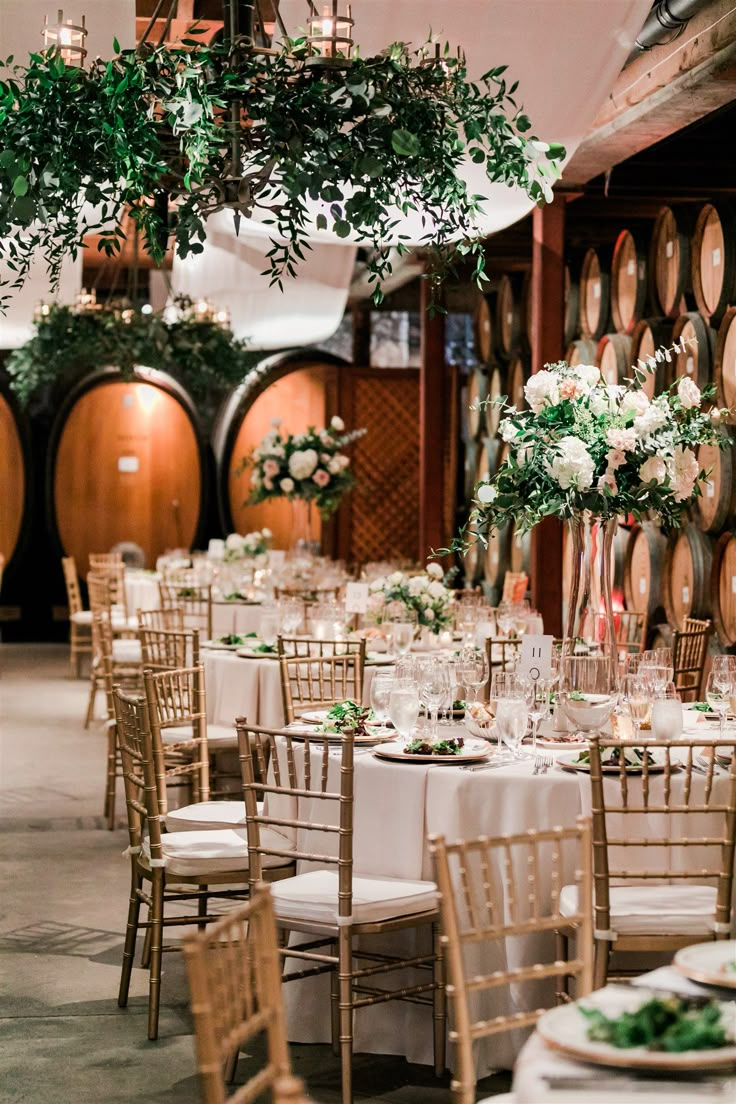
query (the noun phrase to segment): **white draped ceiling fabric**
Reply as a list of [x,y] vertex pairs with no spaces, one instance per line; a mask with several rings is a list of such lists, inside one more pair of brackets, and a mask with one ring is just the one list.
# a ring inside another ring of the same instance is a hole
[[[0,60],[13,55],[15,63],[21,63],[32,53],[43,48],[42,30],[45,16],[55,24],[59,6],[63,6],[65,20],[80,23],[82,14],[86,16],[88,57],[113,55],[113,39],[117,38],[122,48],[135,47],[135,0],[70,0],[6,0],[0,0]],[[29,340],[33,332],[32,322],[34,306],[39,300],[73,303],[81,287],[82,277],[82,256],[75,261],[70,260],[64,264],[58,291],[52,294],[42,261],[35,262],[24,288],[11,292],[12,298],[6,314],[0,316],[0,349],[16,348]],[[2,278],[13,275],[0,264]]]
[[[365,57],[378,52],[397,39],[420,46],[430,36],[465,49],[469,79],[475,80],[491,67],[507,64],[509,82],[519,81],[517,100],[532,120],[533,132],[541,139],[562,142],[571,157],[617,78],[651,6],[651,0],[352,0],[356,42]],[[268,349],[319,342],[334,333],[344,310],[355,251],[328,231],[311,231],[313,249],[295,281],[285,278],[283,294],[258,274],[266,268],[267,229],[254,220],[244,221],[236,239],[230,214],[210,221],[205,253],[188,261],[173,260],[172,287],[195,297],[205,296],[231,311],[234,333],[250,340],[254,347]],[[487,196],[477,231],[487,236],[512,224],[529,213],[534,205],[520,189],[488,183],[482,167],[467,162],[463,173],[471,192]],[[281,0],[280,8],[289,31],[305,25],[306,0]],[[422,234],[416,218],[402,219],[402,230],[418,242]]]

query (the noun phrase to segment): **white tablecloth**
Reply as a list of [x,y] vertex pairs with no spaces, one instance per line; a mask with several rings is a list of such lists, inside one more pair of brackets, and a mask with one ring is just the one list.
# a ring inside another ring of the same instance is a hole
[[126,572],[125,579],[126,604],[129,615],[135,615],[137,610],[152,610],[160,608],[159,581],[158,573],[140,572]]
[[[219,636],[231,633],[246,634],[260,631],[261,603],[229,602],[213,600],[213,635]],[[159,575],[155,573],[141,572],[126,572],[125,581],[127,611],[133,616],[138,610],[152,610],[160,608]]]

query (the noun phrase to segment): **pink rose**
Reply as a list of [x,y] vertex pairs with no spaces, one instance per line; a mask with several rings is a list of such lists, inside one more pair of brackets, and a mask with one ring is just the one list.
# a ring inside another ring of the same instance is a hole
[[330,476],[328,472],[323,469],[318,469],[312,477],[313,481],[320,487],[325,487],[330,481]]
[[263,485],[265,489],[269,491],[273,489],[273,482],[269,477],[265,477],[263,481]]
[[608,470],[599,478],[597,486],[600,491],[608,491],[613,495],[618,494],[618,488],[614,472],[609,470]]
[[266,459],[263,465],[264,476],[273,479],[279,472],[279,465],[274,459]]
[[649,400],[644,391],[638,389],[636,390],[627,391],[622,400],[619,408],[622,415],[633,415],[637,417],[644,413],[650,404]]
[[565,378],[559,386],[559,394],[561,399],[573,400],[581,396],[585,392],[585,388],[581,385],[579,381],[572,378]]
[[626,461],[625,453],[619,449],[610,449],[606,457],[609,470],[614,471],[623,465]]
[[606,442],[613,449],[619,451],[631,451],[636,448],[637,440],[636,435],[633,429],[612,429],[607,430]]

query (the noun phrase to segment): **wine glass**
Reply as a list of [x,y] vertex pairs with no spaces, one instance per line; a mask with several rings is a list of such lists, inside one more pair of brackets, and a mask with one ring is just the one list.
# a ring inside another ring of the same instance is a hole
[[488,705],[490,711],[495,713],[496,705],[498,698],[504,695],[523,696],[525,692],[522,678],[514,673],[502,670],[493,672],[490,682],[489,700]]
[[389,694],[389,702],[388,715],[396,730],[404,742],[408,741],[419,717],[420,703],[416,682],[409,679],[395,679]]
[[477,701],[480,687],[487,681],[489,672],[485,651],[472,647],[465,647],[460,650],[456,665],[458,682],[473,691],[473,701]]
[[285,635],[290,635],[294,633],[302,622],[303,616],[303,604],[299,599],[293,598],[282,598],[279,602],[279,608],[282,630]]
[[641,725],[650,719],[651,705],[651,692],[650,685],[645,678],[631,674],[623,677],[621,690],[622,700],[625,704],[634,729],[634,738],[639,740]]
[[414,624],[408,620],[392,622],[391,628],[393,639],[393,646],[396,653],[400,656],[405,656],[409,651],[413,642],[414,636]]
[[279,611],[275,606],[269,607],[264,606],[260,617],[259,634],[261,641],[268,646],[273,646],[276,642],[279,630]]
[[389,704],[390,696],[395,680],[393,673],[379,671],[374,674],[370,688],[370,704],[376,720],[384,724],[389,718]]
[[613,663],[609,656],[599,654],[584,656],[563,656],[560,661],[560,704],[565,715],[579,733],[600,731],[609,719],[617,700]]
[[520,637],[527,631],[530,608],[530,601],[524,598],[523,600],[512,603],[512,611],[513,627],[516,635]]
[[718,714],[719,720],[719,738],[724,738],[725,722],[726,714],[729,707],[731,695],[734,689],[734,684],[721,672],[711,671],[708,676],[705,694],[706,700],[712,711]]
[[525,697],[515,691],[501,693],[496,702],[496,724],[499,741],[503,741],[509,749],[514,759],[518,759],[523,757],[519,747],[527,729],[529,715]]
[[508,636],[511,630],[514,626],[514,612],[512,603],[504,600],[499,603],[496,612],[496,621],[499,632],[503,636]]
[[436,739],[438,726],[437,713],[445,695],[446,687],[446,682],[441,663],[434,659],[422,661],[418,669],[418,683],[419,697],[429,716],[431,738]]
[[537,739],[539,724],[550,713],[550,699],[553,685],[552,680],[543,678],[535,679],[528,678],[523,681],[526,702],[532,724],[532,744],[531,755],[535,756],[536,752]]
[[719,680],[724,686],[736,680],[736,656],[726,655],[717,655],[712,658],[711,667],[711,672],[715,675],[717,675]]

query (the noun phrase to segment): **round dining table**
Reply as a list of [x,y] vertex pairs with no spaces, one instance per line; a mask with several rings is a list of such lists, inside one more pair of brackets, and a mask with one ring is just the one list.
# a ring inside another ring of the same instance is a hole
[[[244,635],[260,631],[262,605],[261,601],[237,600],[229,601],[213,598],[212,607],[212,617],[213,635],[217,637],[233,633]],[[148,571],[127,571],[125,575],[126,607],[130,614],[135,614],[137,610],[146,611],[160,609],[159,573]]]

